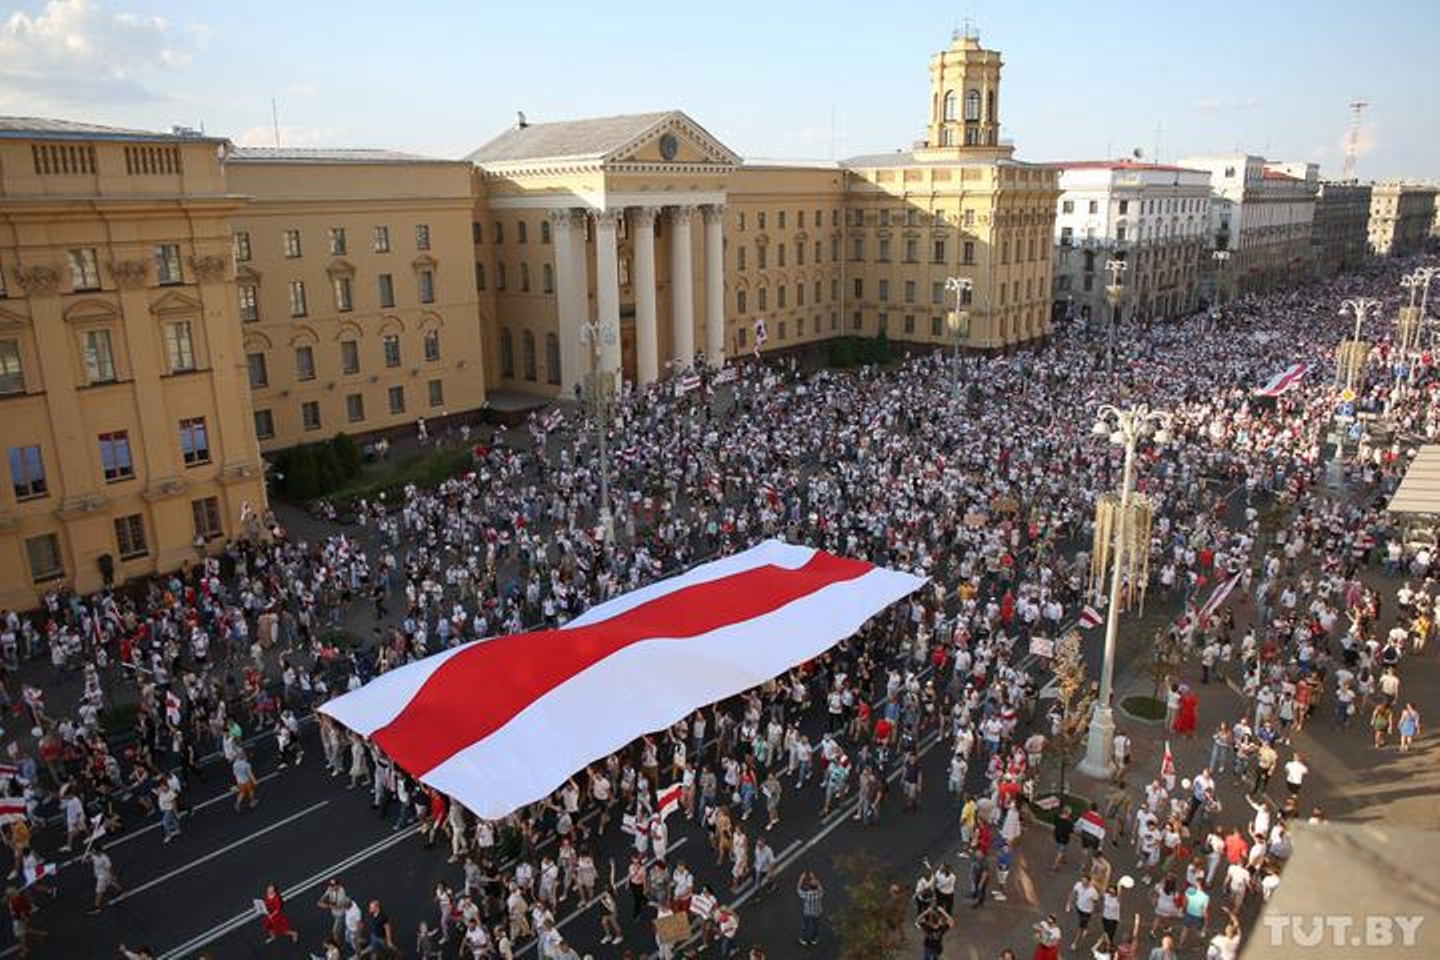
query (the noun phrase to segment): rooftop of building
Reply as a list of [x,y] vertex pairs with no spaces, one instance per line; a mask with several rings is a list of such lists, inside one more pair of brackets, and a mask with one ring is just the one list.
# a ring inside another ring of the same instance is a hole
[[226,156],[227,162],[347,164],[434,164],[457,163],[458,161],[384,149],[354,148],[302,148],[237,146],[230,149]]
[[1123,159],[1116,160],[1100,160],[1056,161],[1050,165],[1066,170],[1104,169],[1123,171],[1207,173],[1205,171],[1183,166],[1154,163]]
[[[918,157],[915,151],[897,150],[892,152],[854,156],[839,161],[840,165],[847,168],[881,168],[904,167],[932,167],[999,166],[1029,169],[1054,169],[1052,164],[1022,161],[1007,157],[981,156],[970,158],[963,155],[932,157]],[[973,148],[980,150],[994,150],[997,148]]]
[[177,128],[168,133],[110,126],[59,119],[21,116],[0,116],[0,139],[31,139],[76,141],[157,142],[173,143],[203,141],[224,142],[224,138],[209,136],[199,131]]
[[668,118],[684,116],[678,111],[653,112],[540,123],[530,123],[519,113],[516,125],[466,156],[466,160],[479,165],[543,159],[600,159],[642,136]]

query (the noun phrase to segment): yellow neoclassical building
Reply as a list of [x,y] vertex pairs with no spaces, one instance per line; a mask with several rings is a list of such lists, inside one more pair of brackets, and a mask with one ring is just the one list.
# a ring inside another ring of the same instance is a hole
[[91,591],[105,582],[172,568],[241,528],[243,512],[264,507],[263,473],[251,421],[231,267],[231,220],[243,203],[227,187],[221,160],[227,144],[214,138],[163,135],[51,121],[0,118],[0,437],[9,481],[0,490],[0,607],[30,607],[41,592],[63,584]]
[[[240,528],[242,514],[265,509],[261,453],[344,432],[361,437],[411,428],[418,418],[474,417],[499,390],[538,402],[572,395],[593,364],[634,384],[648,385],[698,361],[716,365],[754,353],[762,327],[766,353],[804,348],[841,335],[878,335],[914,345],[1004,350],[1047,336],[1057,169],[1018,161],[1001,132],[1001,55],[964,33],[930,59],[925,136],[909,150],[837,161],[747,161],[681,111],[515,125],[462,160],[439,160],[386,151],[243,148],[189,131],[161,134],[28,118],[0,118],[0,414],[0,436],[10,483],[0,490],[0,606],[28,606],[55,585],[88,589],[171,567]],[[583,334],[592,325],[614,331],[593,353]]]

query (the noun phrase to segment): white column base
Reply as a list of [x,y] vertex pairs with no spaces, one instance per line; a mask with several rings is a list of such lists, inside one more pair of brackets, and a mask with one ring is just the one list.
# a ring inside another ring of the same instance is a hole
[[1113,776],[1113,743],[1116,727],[1111,706],[1097,705],[1092,712],[1088,733],[1086,757],[1077,765],[1077,772],[1095,779],[1108,781]]

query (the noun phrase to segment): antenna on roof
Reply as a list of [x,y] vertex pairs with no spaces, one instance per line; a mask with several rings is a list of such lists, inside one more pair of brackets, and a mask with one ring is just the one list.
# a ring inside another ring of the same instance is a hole
[[278,120],[278,108],[276,98],[271,97],[272,113],[272,122],[274,138],[274,147],[278,150],[281,144],[280,127]]
[[523,111],[517,111],[516,114],[515,129],[523,129],[528,126],[528,122]]

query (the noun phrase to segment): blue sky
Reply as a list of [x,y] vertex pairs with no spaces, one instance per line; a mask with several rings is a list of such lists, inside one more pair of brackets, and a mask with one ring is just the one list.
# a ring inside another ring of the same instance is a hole
[[507,4],[445,0],[423,3],[101,0],[0,0],[0,113],[44,115],[151,128],[183,123],[245,142],[271,142],[271,97],[278,98],[282,141],[293,146],[375,146],[457,157],[501,132],[520,109],[536,121],[680,107],[743,156],[821,158],[895,149],[922,137],[927,99],[927,61],[967,16],[1006,62],[1000,114],[1023,159],[1050,160],[1120,156],[1137,147],[1166,161],[1187,153],[1241,149],[1275,158],[1319,161],[1325,175],[1339,175],[1353,98],[1368,100],[1359,166],[1361,177],[1440,178],[1440,109],[1426,65],[1440,27],[1440,4],[1409,0],[1373,3],[1212,0],[1207,4],[974,0],[963,3],[892,0],[882,3],[752,1],[698,4],[633,0]]

